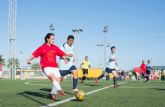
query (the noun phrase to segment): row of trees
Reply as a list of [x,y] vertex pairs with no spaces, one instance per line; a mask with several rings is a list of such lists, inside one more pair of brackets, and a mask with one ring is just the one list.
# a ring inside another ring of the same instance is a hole
[[[20,64],[19,59],[16,58],[14,59],[8,59],[7,64],[7,68],[10,68],[11,64],[12,64],[12,60],[13,60],[13,64],[14,62],[16,68],[20,68]],[[40,69],[40,64],[38,63],[34,63],[31,65],[31,69],[35,70],[36,71]],[[6,64],[5,57],[4,59],[2,55],[0,55],[0,64],[5,65],[6,65]]]

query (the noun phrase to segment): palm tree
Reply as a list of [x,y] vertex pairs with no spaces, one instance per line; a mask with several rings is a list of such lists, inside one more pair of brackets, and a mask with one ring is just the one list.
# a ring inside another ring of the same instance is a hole
[[1,54],[0,57],[0,64],[5,65],[5,60]]
[[34,63],[31,65],[31,69],[34,70],[35,70],[36,73],[38,69],[39,71],[40,69],[40,64],[38,63]]
[[7,67],[10,68],[13,64],[16,68],[20,68],[20,64],[19,59],[15,58],[10,58],[8,61]]

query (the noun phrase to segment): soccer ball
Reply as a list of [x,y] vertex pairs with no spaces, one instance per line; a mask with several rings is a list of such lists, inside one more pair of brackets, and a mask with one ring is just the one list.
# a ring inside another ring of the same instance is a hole
[[83,101],[85,98],[85,92],[82,90],[78,90],[75,95],[78,102],[79,101]]

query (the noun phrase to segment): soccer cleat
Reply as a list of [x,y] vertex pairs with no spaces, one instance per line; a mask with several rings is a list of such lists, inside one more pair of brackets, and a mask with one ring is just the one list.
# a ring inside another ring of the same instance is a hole
[[112,87],[116,88],[120,86],[120,85],[117,84]]
[[75,92],[75,93],[79,91],[76,87],[74,90],[73,88],[73,92]]
[[95,84],[98,84],[99,81],[96,77],[95,82]]
[[57,100],[57,97],[53,94],[49,94],[49,98],[55,101]]
[[59,90],[58,92],[60,96],[65,96],[65,94],[63,90]]

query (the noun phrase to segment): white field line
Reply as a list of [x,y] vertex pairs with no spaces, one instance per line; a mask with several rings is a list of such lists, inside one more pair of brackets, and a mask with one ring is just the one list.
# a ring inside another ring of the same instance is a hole
[[[73,97],[72,97],[70,98],[64,99],[64,100],[52,103],[48,104],[44,106],[40,106],[43,107],[52,107],[65,103],[73,100],[77,98]],[[107,86],[99,89],[97,89],[86,93],[86,95],[89,95],[95,93],[99,91],[104,90],[108,88],[113,87],[113,85],[109,85],[111,86]],[[123,84],[127,82],[121,82],[123,83],[119,83],[119,84]]]

